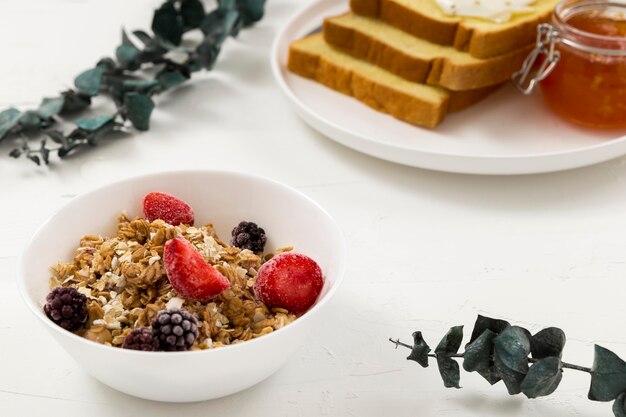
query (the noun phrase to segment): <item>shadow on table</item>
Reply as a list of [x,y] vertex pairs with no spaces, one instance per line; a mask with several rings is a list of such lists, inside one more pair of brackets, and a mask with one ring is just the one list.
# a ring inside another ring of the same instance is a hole
[[621,158],[593,166],[555,173],[511,176],[488,176],[456,174],[432,171],[395,164],[359,153],[330,140],[307,125],[307,129],[318,139],[320,148],[325,148],[331,157],[377,182],[384,182],[387,187],[398,189],[405,192],[427,194],[435,199],[448,201],[452,204],[463,206],[487,207],[495,210],[516,211],[561,211],[565,209],[582,209],[604,205],[623,199],[623,193],[615,191],[623,188],[626,182],[626,158]]

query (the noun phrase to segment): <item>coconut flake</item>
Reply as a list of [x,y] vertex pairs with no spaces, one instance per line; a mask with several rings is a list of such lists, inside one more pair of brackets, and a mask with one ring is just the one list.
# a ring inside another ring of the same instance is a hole
[[185,300],[179,297],[174,297],[168,301],[166,305],[166,310],[169,311],[177,309],[181,309],[183,305]]
[[160,260],[162,258],[158,255],[156,255],[149,258],[148,263],[151,266],[156,262]]
[[90,288],[84,287],[80,287],[76,290],[80,293],[84,295],[89,298],[95,298],[93,297],[92,296],[92,292]]

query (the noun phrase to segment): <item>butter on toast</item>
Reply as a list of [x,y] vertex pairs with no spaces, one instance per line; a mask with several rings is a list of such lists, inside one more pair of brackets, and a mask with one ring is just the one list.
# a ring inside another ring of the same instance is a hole
[[468,107],[485,97],[499,86],[494,86],[473,90],[455,92],[442,88],[408,81],[365,61],[355,58],[332,47],[325,42],[322,34],[316,34],[294,42],[290,46],[288,62],[288,69],[297,74],[317,81],[332,89],[355,98],[375,109],[389,114],[401,120],[417,125],[432,128],[440,123],[447,112],[458,111]]
[[435,0],[350,0],[351,9],[356,13],[363,16],[376,17],[414,36],[442,45],[449,45],[461,51],[465,51],[477,58],[489,58],[515,51],[533,43],[536,37],[536,28],[538,24],[549,20],[551,12],[559,0],[538,0],[532,5],[534,12],[514,14],[510,21],[499,23],[477,18],[446,15],[437,5]]
[[511,75],[521,67],[532,46],[526,47],[510,53],[487,59],[476,58],[465,52],[461,52],[450,46],[443,46],[410,35],[378,19],[360,16],[353,13],[349,13],[340,16],[328,18],[324,21],[324,38],[329,44],[342,50],[357,58],[365,60],[410,81],[440,86],[453,90],[471,90],[501,83],[510,79]]

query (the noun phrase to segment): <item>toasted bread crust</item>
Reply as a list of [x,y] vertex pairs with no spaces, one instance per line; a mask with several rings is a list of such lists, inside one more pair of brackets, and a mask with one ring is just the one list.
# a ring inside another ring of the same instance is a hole
[[474,26],[471,21],[467,21],[462,18],[446,20],[439,20],[415,10],[393,0],[350,0],[351,9],[356,13],[365,16],[376,17],[408,33],[435,43],[454,46],[458,50],[465,51],[478,58],[489,58],[508,53],[522,48],[533,43],[536,37],[536,28],[538,24],[548,21],[550,17],[550,11],[536,13],[520,19],[518,24],[512,25],[505,24],[488,32]]
[[458,64],[448,59],[444,56],[431,59],[426,59],[412,55],[381,40],[376,34],[372,34],[343,25],[333,18],[329,18],[324,21],[324,32],[325,39],[329,44],[357,58],[365,60],[412,82],[441,86],[455,91],[476,89],[502,83],[510,79],[511,75],[520,68],[531,47],[527,47],[509,54],[486,60],[478,60],[467,63]]
[[288,64],[289,70],[301,76],[315,80],[334,90],[353,97],[366,104],[372,108],[389,114],[401,120],[420,126],[431,128],[435,127],[441,122],[448,111],[460,111],[479,101],[495,90],[497,86],[475,90],[459,92],[447,92],[442,100],[429,100],[420,98],[389,86],[358,72],[352,70],[317,53],[300,48],[296,43],[291,45],[289,53]]

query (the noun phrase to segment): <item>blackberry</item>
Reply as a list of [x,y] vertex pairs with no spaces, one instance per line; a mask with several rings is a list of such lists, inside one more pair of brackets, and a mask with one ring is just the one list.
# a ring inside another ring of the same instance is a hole
[[232,245],[241,249],[247,249],[256,252],[263,252],[267,240],[265,232],[263,228],[258,227],[258,225],[252,222],[241,221],[239,225],[232,230],[232,238],[231,243]]
[[166,351],[182,351],[190,349],[198,336],[197,319],[187,311],[183,309],[173,309],[171,310],[163,310],[158,313],[152,323],[153,333],[154,337],[158,339],[160,349]]
[[46,296],[46,303],[43,308],[46,315],[56,324],[69,331],[74,332],[84,326],[88,319],[87,300],[86,296],[78,292],[75,288],[67,287],[56,287]]
[[153,335],[153,331],[149,328],[145,327],[133,329],[125,338],[123,344],[123,348],[127,349],[143,351],[159,351],[159,340]]

